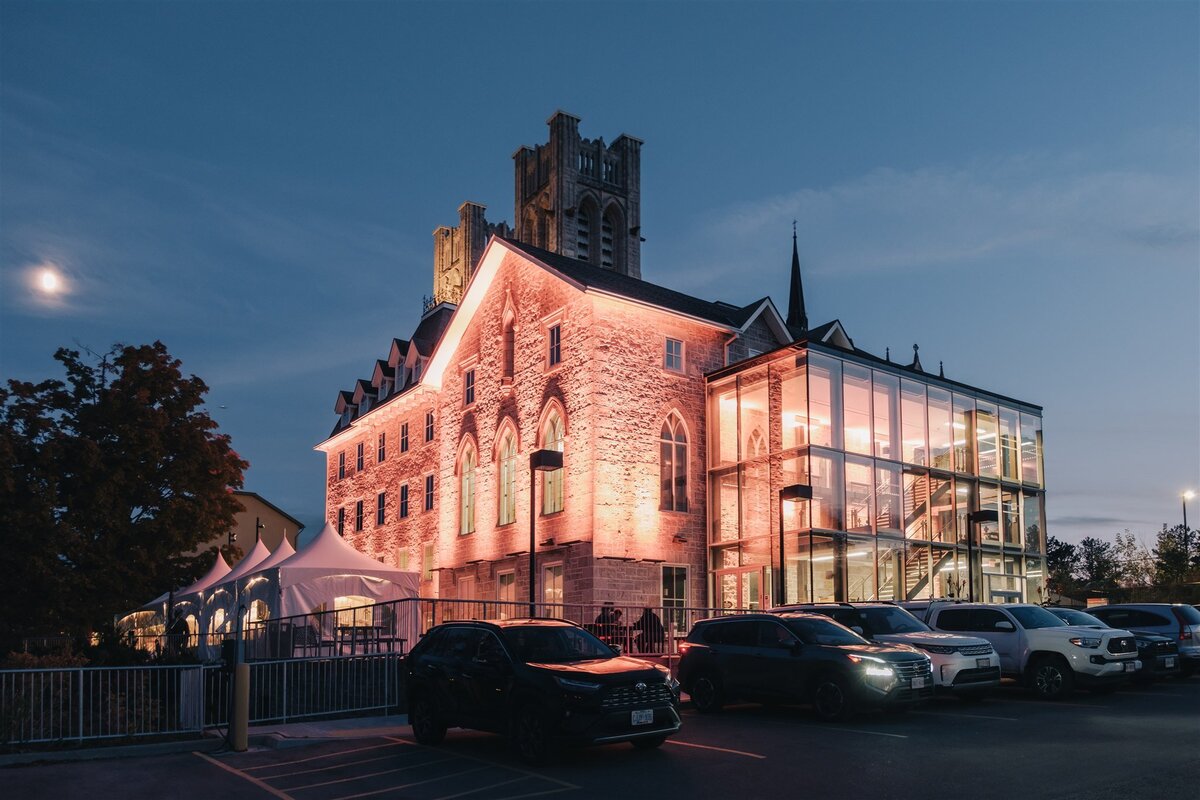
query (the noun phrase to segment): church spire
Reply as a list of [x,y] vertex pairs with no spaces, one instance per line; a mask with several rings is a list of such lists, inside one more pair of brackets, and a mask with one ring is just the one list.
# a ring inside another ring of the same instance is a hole
[[793,220],[793,246],[788,311],[786,321],[787,325],[795,331],[801,333],[807,332],[808,326],[808,320],[805,308],[798,252],[796,228],[796,221]]

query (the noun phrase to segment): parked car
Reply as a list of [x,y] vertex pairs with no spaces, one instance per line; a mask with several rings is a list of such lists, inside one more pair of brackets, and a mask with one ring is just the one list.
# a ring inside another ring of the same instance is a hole
[[1042,607],[1029,604],[937,603],[929,607],[926,622],[936,630],[977,635],[991,642],[999,656],[1003,675],[1023,682],[1045,699],[1059,699],[1070,693],[1076,684],[1098,691],[1112,690],[1127,682],[1139,668],[1135,636],[1125,630],[1102,630],[1072,627]]
[[934,631],[908,611],[893,603],[873,602],[865,603],[797,604],[786,609],[808,611],[825,615],[872,641],[893,644],[908,644],[921,650],[932,660],[932,673],[935,689],[971,700],[979,699],[1001,684],[1001,673],[999,660],[990,642],[980,637]]
[[903,709],[934,694],[930,658],[907,646],[875,644],[823,615],[785,611],[721,617],[698,622],[680,646],[679,678],[699,712],[718,712],[726,702],[736,699],[770,703],[811,703],[818,716],[826,720],[844,720],[856,711],[874,708]]
[[[1140,668],[1134,675],[1135,680],[1150,681],[1163,677],[1175,676],[1181,673],[1181,663],[1177,644],[1171,637],[1152,633],[1132,631],[1136,639]],[[1071,626],[1101,629],[1107,629],[1111,626],[1091,614],[1077,609],[1047,606],[1046,609]]]
[[1186,604],[1146,603],[1142,604],[1118,604],[1094,607],[1088,611],[1111,626],[1128,630],[1166,635],[1177,641],[1184,675],[1190,675],[1200,671],[1200,610]]
[[680,729],[679,686],[665,667],[622,655],[581,627],[560,619],[514,619],[501,621],[452,622],[433,627],[412,650],[407,659],[409,716],[416,741],[430,746],[441,742],[450,726],[508,734],[523,759],[536,764],[551,759],[560,745],[587,745],[629,741],[637,748],[655,748]]

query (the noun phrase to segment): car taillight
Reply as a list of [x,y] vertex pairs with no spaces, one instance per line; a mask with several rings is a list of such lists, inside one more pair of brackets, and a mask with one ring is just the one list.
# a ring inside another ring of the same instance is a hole
[[686,654],[692,646],[692,644],[688,642],[683,642],[678,645],[679,654],[682,656]]
[[1177,608],[1172,608],[1172,611],[1176,617],[1181,626],[1179,637],[1180,642],[1193,639],[1193,633],[1188,621],[1184,618],[1182,613]]

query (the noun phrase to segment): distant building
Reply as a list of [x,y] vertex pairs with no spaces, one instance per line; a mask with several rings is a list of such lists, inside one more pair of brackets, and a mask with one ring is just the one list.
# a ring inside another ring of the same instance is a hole
[[[918,359],[905,366],[859,351],[838,321],[809,328],[794,237],[787,318],[765,297],[744,306],[700,299],[640,280],[640,140],[622,135],[610,145],[578,136],[578,118],[559,112],[550,119],[550,143],[516,151],[516,229],[485,223],[482,205],[463,204],[458,228],[435,231],[435,295],[410,340],[394,339],[370,377],[337,395],[335,427],[316,448],[327,455],[326,516],[359,550],[422,576],[421,595],[523,601],[532,580],[541,601],[591,604],[756,607],[778,600],[779,564],[785,564],[786,599],[896,599],[973,594],[986,599],[1038,599],[1044,549],[1040,409],[926,373]],[[539,448],[563,451],[564,469],[531,477],[528,455]],[[528,574],[530,504],[537,524],[537,571]],[[812,500],[780,501],[782,487],[810,486]],[[462,291],[456,294],[450,269],[462,269]],[[994,511],[997,522],[983,521],[979,512]],[[779,507],[784,513],[781,563]],[[439,236],[454,249],[439,251]]]
[[236,513],[233,531],[236,537],[236,543],[244,554],[252,550],[258,538],[261,538],[273,552],[285,537],[294,548],[297,544],[297,539],[304,526],[299,521],[258,494],[247,491],[233,491],[243,510]]

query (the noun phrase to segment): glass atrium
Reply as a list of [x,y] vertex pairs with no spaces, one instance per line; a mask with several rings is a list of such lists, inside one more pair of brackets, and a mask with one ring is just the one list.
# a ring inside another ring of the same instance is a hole
[[[1045,541],[1041,409],[869,356],[809,343],[710,375],[708,387],[708,481],[711,598],[725,608],[760,608],[787,602],[905,600],[950,597],[997,602],[1042,601]],[[778,579],[780,562],[785,565],[783,586]]]

